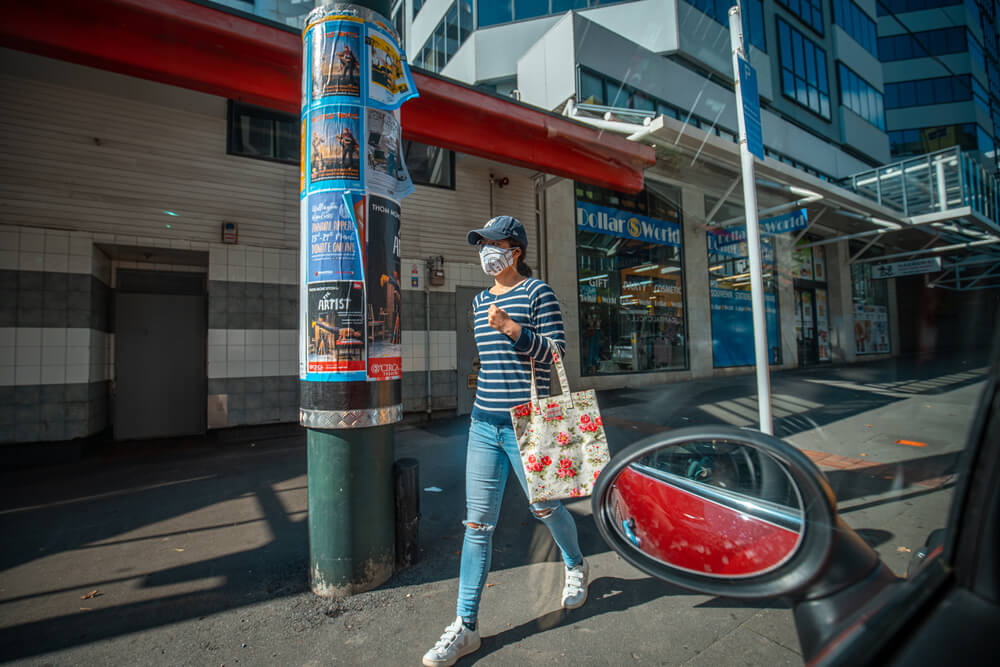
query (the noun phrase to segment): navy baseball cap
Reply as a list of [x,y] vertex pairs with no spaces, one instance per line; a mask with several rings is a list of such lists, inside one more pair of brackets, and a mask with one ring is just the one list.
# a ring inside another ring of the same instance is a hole
[[475,246],[483,239],[498,241],[505,239],[514,239],[526,248],[528,244],[526,232],[522,223],[512,216],[503,215],[491,218],[482,229],[470,231],[467,236],[468,243]]

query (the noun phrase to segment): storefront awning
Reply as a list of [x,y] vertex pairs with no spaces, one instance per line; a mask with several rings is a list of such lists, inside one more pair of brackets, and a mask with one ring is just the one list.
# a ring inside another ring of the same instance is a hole
[[[3,46],[242,101],[295,114],[300,110],[301,40],[299,32],[183,0],[96,0],[84,3],[70,0],[33,0],[29,2],[5,3],[4,19],[0,24],[0,42]],[[655,153],[650,147],[634,143],[559,116],[416,70],[414,76],[420,97],[407,103],[402,110],[403,137],[481,157],[627,192],[635,192],[643,188],[643,170],[655,163]]]

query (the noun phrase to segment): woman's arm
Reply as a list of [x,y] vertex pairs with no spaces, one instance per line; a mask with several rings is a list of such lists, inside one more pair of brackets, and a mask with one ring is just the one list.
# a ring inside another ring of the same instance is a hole
[[533,330],[523,326],[514,344],[514,350],[526,353],[538,362],[548,363],[552,361],[551,352],[553,348],[564,355],[566,346],[564,324],[558,300],[553,290],[545,282],[538,281],[529,292]]

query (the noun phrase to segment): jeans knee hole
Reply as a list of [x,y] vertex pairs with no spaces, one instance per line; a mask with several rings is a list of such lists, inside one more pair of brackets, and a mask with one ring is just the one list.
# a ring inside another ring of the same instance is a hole
[[544,519],[550,517],[553,511],[551,508],[543,508],[541,509],[533,509],[531,510],[535,517],[539,519]]
[[488,524],[482,524],[475,522],[467,521],[463,521],[463,525],[467,527],[468,529],[481,532],[490,532],[494,530],[495,526]]

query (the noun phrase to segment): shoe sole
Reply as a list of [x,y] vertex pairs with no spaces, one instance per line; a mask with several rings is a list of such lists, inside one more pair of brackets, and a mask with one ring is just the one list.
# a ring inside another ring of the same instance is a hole
[[441,661],[429,660],[425,657],[422,661],[422,665],[425,667],[450,667],[456,663],[459,659],[476,651],[481,647],[481,638],[478,638],[474,645],[470,645],[466,647],[455,656],[454,660],[448,661]]
[[563,606],[564,609],[569,610],[576,609],[583,606],[586,601],[589,593],[585,590],[582,598],[578,602],[571,604],[564,603]]

